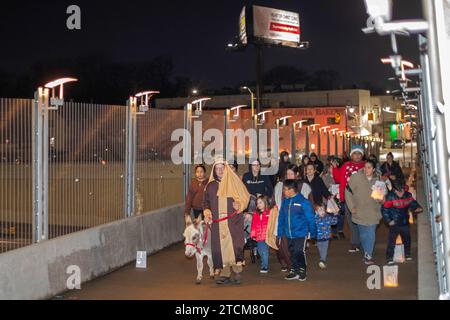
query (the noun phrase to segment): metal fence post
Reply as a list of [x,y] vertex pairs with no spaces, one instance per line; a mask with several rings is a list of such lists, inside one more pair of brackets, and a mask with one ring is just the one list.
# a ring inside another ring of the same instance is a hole
[[35,93],[35,97],[33,111],[33,141],[32,145],[33,153],[33,237],[33,242],[36,243],[48,239],[48,155],[48,118],[49,96],[49,89],[40,87]]
[[309,127],[310,126],[306,127],[305,138],[305,151],[308,156],[309,154],[310,147],[309,140]]
[[321,155],[321,132],[320,127],[317,132],[317,157],[320,161]]
[[137,126],[137,118],[136,114],[137,110],[137,97],[131,97],[127,102],[126,125],[126,163],[125,186],[125,217],[130,217],[134,215],[135,203],[135,184],[136,160]]
[[330,133],[328,132],[326,132],[327,136],[327,159],[330,155]]
[[231,160],[229,156],[229,153],[227,139],[227,135],[228,123],[230,115],[230,110],[228,109],[226,109],[224,113],[224,124],[223,141],[223,145],[222,150],[223,154],[223,158],[231,164],[232,164]]
[[183,184],[183,199],[184,199],[188,191],[189,186],[191,178],[191,161],[192,145],[191,140],[192,136],[191,132],[192,128],[192,104],[188,103],[185,107],[184,112],[184,131],[186,135],[183,140],[184,144],[183,163],[183,173],[184,177]]
[[295,163],[296,159],[296,146],[295,129],[295,123],[290,126],[290,130],[291,146],[291,154],[292,158],[291,158],[294,163]]

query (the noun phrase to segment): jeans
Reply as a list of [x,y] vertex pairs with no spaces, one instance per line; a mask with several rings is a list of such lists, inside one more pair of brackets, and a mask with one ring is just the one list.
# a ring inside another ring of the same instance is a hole
[[265,241],[261,241],[257,242],[258,253],[259,253],[261,260],[261,269],[268,269],[269,259],[269,247]]
[[327,241],[317,241],[317,247],[319,252],[320,258],[321,261],[326,262],[327,257],[327,253],[329,244],[329,240],[325,240]]
[[298,238],[288,239],[289,243],[289,249],[291,258],[292,266],[291,268],[296,272],[299,272],[301,268],[302,269],[306,271],[306,265],[307,267],[306,260],[305,250],[306,244],[306,237],[302,237]]
[[347,219],[349,227],[351,234],[351,241],[352,247],[360,247],[361,243],[359,230],[357,226],[352,220],[352,215],[348,208],[346,206],[346,211]]
[[361,241],[361,245],[364,252],[365,257],[370,258],[372,258],[375,244],[375,237],[377,225],[370,225],[366,226],[357,224],[359,225],[356,225],[359,232],[360,239]]
[[411,241],[410,230],[409,225],[404,226],[400,226],[394,225],[389,228],[388,245],[386,253],[386,257],[388,260],[393,258],[394,254],[397,236],[400,235],[404,246],[405,254],[406,257],[411,256]]

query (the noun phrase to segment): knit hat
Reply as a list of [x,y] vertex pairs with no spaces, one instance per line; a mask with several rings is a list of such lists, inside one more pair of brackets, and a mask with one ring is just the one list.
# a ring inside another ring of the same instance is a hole
[[360,145],[354,145],[354,147],[353,145],[350,153],[350,155],[351,157],[353,153],[356,152],[360,152],[363,156],[364,154],[364,148]]

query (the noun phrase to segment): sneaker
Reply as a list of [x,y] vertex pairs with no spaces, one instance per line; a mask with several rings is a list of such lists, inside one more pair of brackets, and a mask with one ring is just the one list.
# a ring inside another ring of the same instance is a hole
[[339,239],[343,240],[346,239],[345,235],[343,231],[339,231],[338,233]]
[[339,236],[337,234],[333,234],[332,236],[332,240],[339,240]]
[[364,263],[367,265],[371,265],[375,264],[374,260],[373,259],[370,255],[366,254],[364,256]]
[[241,273],[235,273],[234,275],[234,279],[232,281],[233,283],[238,285],[242,283],[242,278]]
[[411,261],[414,259],[410,256],[406,256],[405,260],[407,261]]
[[261,273],[265,274],[268,273],[268,269],[266,268],[261,268],[260,270],[260,274]]
[[395,264],[395,263],[393,259],[387,259],[387,263],[386,261],[387,265],[391,265]]
[[357,247],[352,247],[347,251],[350,253],[356,253],[360,251],[361,250]]
[[327,267],[325,262],[324,261],[320,261],[319,264],[319,268],[322,269],[326,269],[326,267]]
[[220,277],[216,282],[216,284],[220,285],[225,284],[229,284],[231,283],[231,279],[228,277]]
[[282,267],[281,270],[281,272],[287,272],[288,270],[288,268],[286,267]]
[[306,270],[302,269],[300,269],[299,274],[298,273],[299,277],[298,280],[304,282],[302,281],[306,281],[307,277],[306,272]]
[[298,280],[299,278],[299,274],[298,274],[292,270],[291,270],[288,275],[283,279],[288,280]]

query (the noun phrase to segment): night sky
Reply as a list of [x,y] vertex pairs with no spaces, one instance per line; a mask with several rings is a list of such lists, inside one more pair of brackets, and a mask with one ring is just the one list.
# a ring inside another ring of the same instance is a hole
[[[189,1],[166,0],[162,1],[41,1],[2,1],[0,5],[0,68],[13,73],[26,72],[30,65],[41,60],[63,57],[75,57],[85,54],[99,53],[108,55],[114,61],[127,63],[148,60],[160,55],[168,55],[173,58],[175,75],[186,76],[205,83],[211,87],[233,86],[241,81],[254,78],[254,65],[255,51],[250,46],[244,53],[225,51],[226,44],[237,34],[239,14],[244,3],[242,0],[210,1],[193,0]],[[383,88],[389,88],[387,78],[392,76],[391,68],[380,64],[379,58],[391,54],[389,38],[376,35],[364,35],[361,30],[366,24],[367,17],[363,0],[287,0],[283,1],[257,1],[256,4],[300,12],[302,41],[310,41],[312,47],[307,51],[277,48],[265,51],[265,69],[280,65],[292,65],[310,72],[328,68],[338,70],[344,83],[348,85],[369,82]],[[422,14],[419,0],[395,0],[394,18],[421,18]],[[69,31],[66,27],[66,8],[72,4],[80,5],[82,12],[82,31]],[[406,59],[418,62],[417,42],[415,37],[400,40],[400,50]]]

